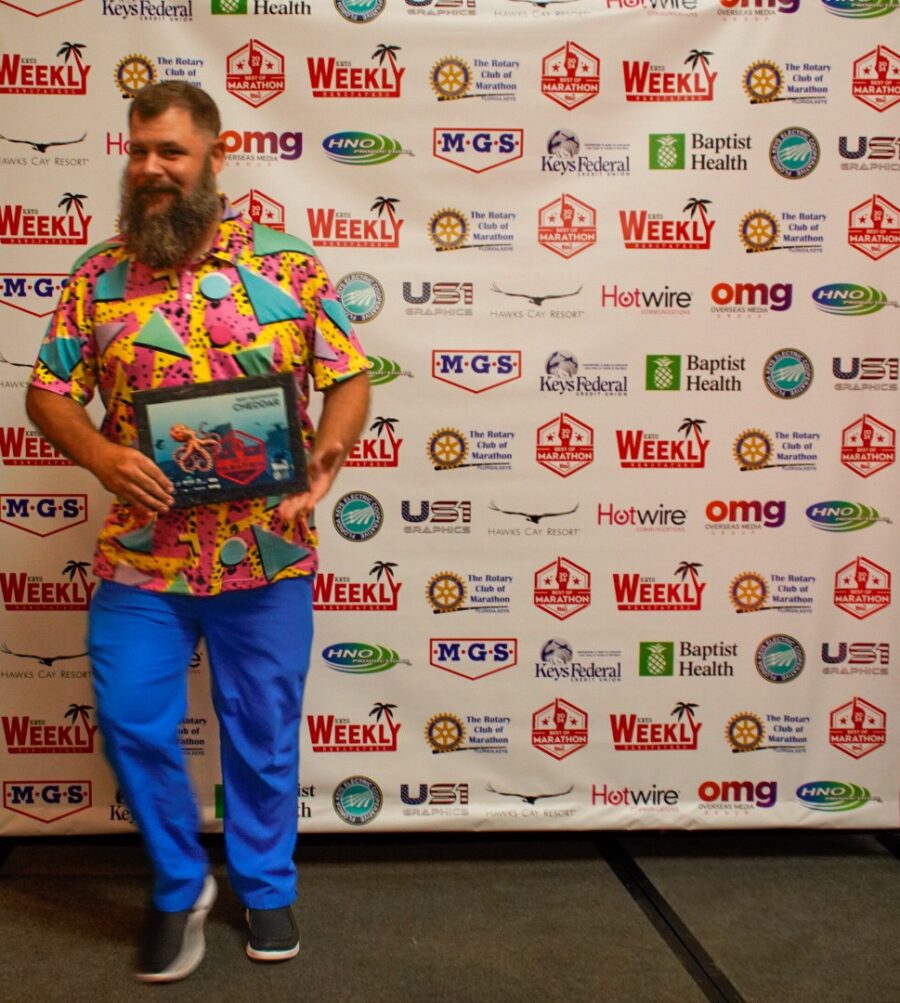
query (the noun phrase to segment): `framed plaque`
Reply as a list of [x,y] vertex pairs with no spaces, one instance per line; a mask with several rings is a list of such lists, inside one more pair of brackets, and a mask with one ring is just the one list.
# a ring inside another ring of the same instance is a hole
[[224,380],[135,392],[133,398],[140,449],[156,463],[173,483],[176,508],[233,499],[301,492],[308,488],[305,453],[302,443],[297,412],[296,389],[291,373]]

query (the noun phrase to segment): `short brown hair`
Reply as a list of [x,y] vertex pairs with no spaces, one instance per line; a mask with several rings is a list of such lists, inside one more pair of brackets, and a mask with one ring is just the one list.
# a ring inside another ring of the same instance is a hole
[[218,137],[221,131],[221,121],[218,109],[212,98],[200,88],[181,81],[166,81],[146,86],[139,91],[131,103],[128,119],[130,125],[135,117],[145,120],[156,118],[172,107],[182,108],[189,112],[194,126],[209,133],[214,137]]

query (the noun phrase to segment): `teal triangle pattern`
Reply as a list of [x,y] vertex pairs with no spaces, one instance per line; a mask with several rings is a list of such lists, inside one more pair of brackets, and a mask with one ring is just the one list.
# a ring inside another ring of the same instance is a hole
[[190,353],[181,340],[163,316],[155,310],[147,323],[141,328],[133,344],[185,358],[191,358]]
[[298,302],[273,282],[239,265],[238,271],[257,320],[261,324],[266,324],[295,319],[301,319],[306,316],[306,312]]
[[352,325],[348,315],[342,304],[338,301],[334,300],[323,300],[321,304],[323,311],[326,315],[345,335],[349,335],[352,331]]
[[268,581],[272,580],[279,572],[309,555],[310,551],[292,544],[273,534],[254,526],[252,530],[262,562],[263,571]]
[[94,297],[95,301],[102,302],[117,300],[124,300],[129,267],[129,262],[125,260],[118,264],[114,268],[100,276],[96,281]]
[[315,256],[316,252],[311,246],[304,241],[290,234],[277,231],[257,223],[253,224],[253,253],[260,256],[291,251],[297,251],[306,255]]
[[272,371],[273,345],[268,345],[236,352],[232,356],[246,376],[269,375]]
[[76,259],[71,268],[70,274],[74,274],[82,265],[94,255],[99,254],[111,249],[121,247],[122,243],[120,239],[107,239],[96,244],[86,250]]
[[151,521],[144,526],[121,535],[115,538],[117,543],[124,548],[131,551],[141,553],[150,553],[152,549],[152,544],[155,526],[155,522]]
[[179,574],[165,590],[166,594],[176,594],[191,595],[193,592],[183,574]]
[[41,349],[39,355],[40,360],[54,376],[64,381],[68,381],[74,368],[81,360],[81,345],[76,339],[65,337],[58,337],[44,344]]

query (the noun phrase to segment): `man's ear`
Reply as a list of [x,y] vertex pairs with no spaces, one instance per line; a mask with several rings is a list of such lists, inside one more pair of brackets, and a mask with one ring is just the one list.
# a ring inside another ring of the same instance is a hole
[[224,140],[220,137],[214,141],[210,148],[210,162],[213,173],[217,175],[221,171],[225,164],[226,153]]

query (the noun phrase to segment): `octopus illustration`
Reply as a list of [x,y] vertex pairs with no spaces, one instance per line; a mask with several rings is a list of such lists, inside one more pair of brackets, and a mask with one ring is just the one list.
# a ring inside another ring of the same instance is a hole
[[223,446],[219,434],[206,432],[205,423],[201,423],[196,431],[188,426],[179,423],[171,426],[169,434],[174,441],[182,443],[174,452],[174,461],[184,473],[206,473],[212,470],[215,458]]

